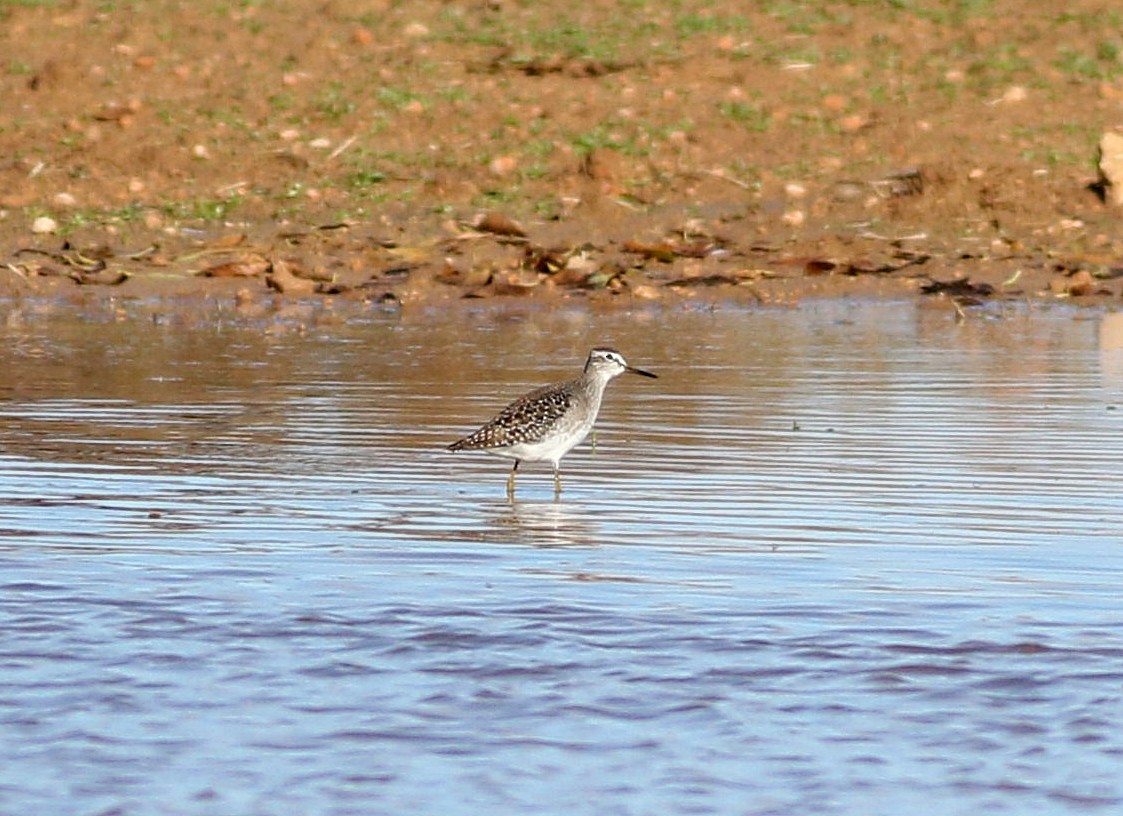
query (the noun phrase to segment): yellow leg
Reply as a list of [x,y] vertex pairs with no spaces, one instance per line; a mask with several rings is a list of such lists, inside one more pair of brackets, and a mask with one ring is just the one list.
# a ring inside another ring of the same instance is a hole
[[508,500],[513,502],[515,497],[515,476],[519,462],[516,460],[507,480],[507,496]]
[[559,468],[555,467],[554,472],[554,491],[555,499],[559,497],[562,491]]

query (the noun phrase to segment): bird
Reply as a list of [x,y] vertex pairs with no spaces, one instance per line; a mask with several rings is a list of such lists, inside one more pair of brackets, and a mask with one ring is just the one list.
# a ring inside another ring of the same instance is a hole
[[449,451],[480,450],[515,460],[507,481],[507,497],[513,501],[515,493],[515,476],[521,462],[549,462],[553,465],[555,498],[561,494],[560,460],[589,434],[597,418],[605,389],[610,381],[621,374],[628,373],[648,378],[657,378],[656,374],[629,365],[621,353],[607,346],[591,349],[581,375],[573,379],[543,386],[516,399],[475,432],[449,445]]

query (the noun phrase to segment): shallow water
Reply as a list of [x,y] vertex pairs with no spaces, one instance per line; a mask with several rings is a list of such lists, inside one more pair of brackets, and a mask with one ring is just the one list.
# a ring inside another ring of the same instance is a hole
[[[138,305],[78,319],[4,306],[0,379],[0,812],[46,814],[346,814],[395,813],[679,814],[1116,813],[1123,804],[1123,349],[1120,315],[1026,309],[957,321],[949,313],[901,304],[822,304],[789,311],[473,312],[457,315],[283,313],[198,320]],[[528,387],[574,373],[589,346],[609,342],[661,379],[622,378],[611,385],[596,438],[563,461],[564,494],[554,501],[549,467],[526,465],[514,505],[503,497],[508,460],[442,450]]]

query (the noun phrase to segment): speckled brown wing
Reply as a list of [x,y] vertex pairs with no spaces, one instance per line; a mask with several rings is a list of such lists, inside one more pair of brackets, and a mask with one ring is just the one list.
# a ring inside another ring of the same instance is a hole
[[573,404],[573,390],[568,383],[557,385],[548,385],[524,395],[506,407],[493,419],[471,435],[450,445],[452,451],[507,447],[522,443],[535,442],[543,438]]

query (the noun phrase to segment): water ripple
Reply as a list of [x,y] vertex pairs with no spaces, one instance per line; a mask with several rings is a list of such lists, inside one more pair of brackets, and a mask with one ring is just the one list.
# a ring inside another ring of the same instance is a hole
[[[444,326],[379,316],[318,336],[271,337],[221,324],[186,350],[166,327],[142,321],[58,328],[25,320],[1,327],[44,352],[0,365],[0,605],[0,724],[5,730],[0,796],[11,812],[174,813],[323,813],[731,813],[763,814],[1116,812],[1120,807],[1123,556],[1123,438],[1118,419],[1123,367],[1099,343],[1098,323],[1063,312],[951,323],[939,315],[896,307],[842,305],[723,314],[548,316]],[[564,460],[562,497],[555,501],[548,467],[521,468],[517,503],[503,497],[509,462],[443,449],[540,376],[564,376],[594,334],[662,376],[657,382],[613,384],[595,441]],[[89,356],[109,346],[114,362],[90,375]]]

